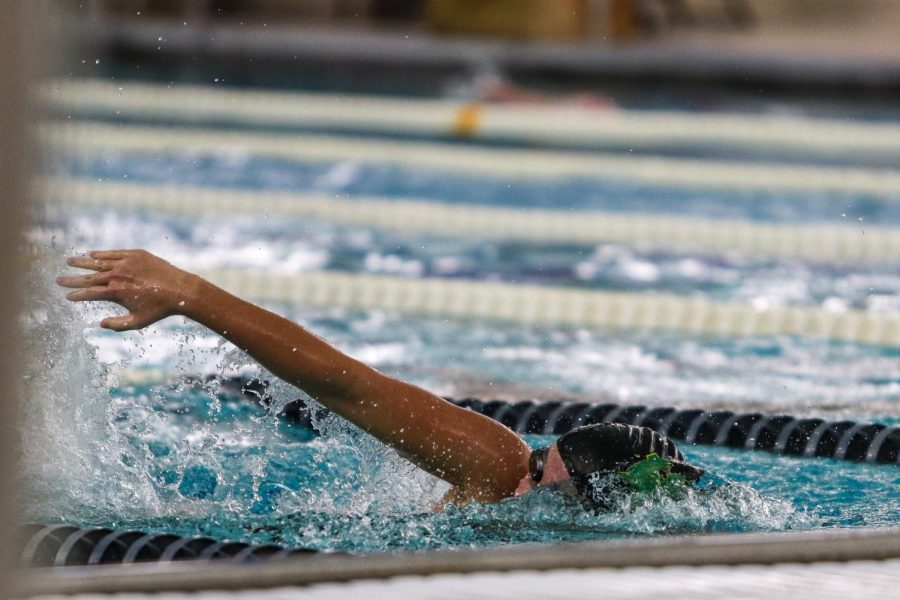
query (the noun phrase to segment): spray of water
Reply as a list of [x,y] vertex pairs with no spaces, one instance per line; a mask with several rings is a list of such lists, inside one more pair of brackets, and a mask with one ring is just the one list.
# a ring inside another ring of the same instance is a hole
[[118,405],[110,400],[106,383],[110,366],[97,359],[97,349],[86,341],[84,331],[87,323],[97,321],[97,308],[64,302],[62,291],[52,283],[62,264],[64,251],[52,248],[35,254],[27,281],[30,303],[24,315],[28,360],[23,377],[26,384],[22,406],[22,469],[25,506],[36,515],[64,519],[81,517],[87,508],[100,514],[115,510],[116,506],[141,504],[150,512],[162,510],[152,484],[141,470],[133,449],[124,444],[116,424]]
[[[303,510],[365,512],[373,506],[406,501],[417,502],[422,493],[416,477],[401,478],[406,482],[387,491],[385,464],[401,462],[398,457],[332,416],[315,424],[326,436],[297,450],[276,415],[284,405],[300,396],[300,391],[277,381],[235,348],[195,326],[173,319],[142,332],[121,335],[95,329],[96,322],[118,307],[67,303],[53,280],[64,267],[64,257],[73,251],[52,246],[34,254],[27,292],[33,300],[24,317],[30,361],[23,375],[25,386],[22,421],[22,484],[28,518],[104,525],[134,521],[196,520],[218,515],[242,515]],[[220,393],[222,377],[259,377],[273,382],[263,407],[239,398],[223,400]],[[143,385],[119,380],[122,372],[141,373],[153,384]],[[304,477],[320,485],[315,489],[300,482]]]

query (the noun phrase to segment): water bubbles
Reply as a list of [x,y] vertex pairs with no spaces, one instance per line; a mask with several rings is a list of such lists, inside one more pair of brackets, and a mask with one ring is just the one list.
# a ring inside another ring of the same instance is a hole
[[[144,512],[153,512],[158,507],[152,481],[142,470],[142,456],[123,439],[121,430],[122,406],[110,401],[107,383],[110,371],[102,353],[85,339],[85,324],[98,322],[102,307],[63,302],[52,281],[65,255],[73,253],[72,247],[48,250],[32,263],[29,292],[43,313],[28,319],[26,330],[27,353],[34,360],[24,368],[28,377],[23,419],[23,471],[26,475],[25,495],[32,510],[59,518],[85,507],[95,511],[106,511],[112,506],[142,506]],[[65,369],[47,368],[47,362],[53,363],[65,356]],[[108,481],[118,481],[119,485],[110,486]]]
[[215,472],[207,467],[201,466],[191,466],[186,469],[177,490],[182,496],[199,499],[205,499],[213,496],[218,486],[218,480]]

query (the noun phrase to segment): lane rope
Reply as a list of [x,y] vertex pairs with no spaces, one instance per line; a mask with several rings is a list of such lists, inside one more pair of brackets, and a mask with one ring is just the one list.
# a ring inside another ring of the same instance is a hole
[[296,161],[389,164],[461,173],[472,176],[513,177],[519,180],[535,181],[563,178],[605,178],[658,186],[706,189],[780,190],[875,195],[890,201],[900,200],[900,171],[884,168],[825,167],[665,158],[616,154],[493,148],[335,136],[245,132],[204,129],[113,125],[88,122],[68,123],[56,122],[39,127],[40,138],[50,150],[80,155],[107,151],[186,154],[195,153],[245,153]]
[[675,440],[694,445],[713,445],[761,451],[797,457],[833,458],[847,461],[900,465],[900,426],[890,427],[880,423],[830,422],[815,418],[799,418],[788,415],[765,415],[758,413],[736,413],[725,410],[712,412],[696,409],[677,409],[670,407],[649,407],[642,405],[592,404],[581,402],[524,400],[513,403],[496,400],[488,401],[474,398],[458,399],[447,398],[451,402],[497,420],[519,434],[561,435],[578,426],[607,422],[649,427]]
[[531,285],[429,278],[417,279],[327,271],[296,274],[280,274],[248,269],[216,269],[199,271],[200,275],[236,294],[263,302],[293,303],[317,307],[356,310],[388,310],[428,317],[486,320],[533,326],[570,326],[680,332],[695,335],[735,336],[791,335],[900,348],[900,316],[851,310],[836,312],[818,308],[794,307],[759,308],[751,305],[656,293],[635,293],[592,291]]
[[[491,418],[519,434],[561,435],[581,426],[602,423],[618,423],[650,428],[677,441],[690,445],[710,445],[760,451],[802,458],[832,458],[854,462],[900,465],[900,426],[850,421],[827,421],[821,418],[745,413],[722,409],[712,411],[695,408],[680,409],[668,406],[627,405],[610,402],[588,402],[562,398],[551,400],[524,399],[516,401],[493,399],[444,397],[447,401]],[[208,387],[214,382],[217,394],[236,397],[270,407],[272,400],[269,381],[247,376],[217,377],[185,377],[178,380]],[[285,404],[277,414],[281,418],[312,431],[329,410],[317,405],[310,406],[306,400],[300,399]],[[115,386],[130,385],[144,386],[172,385],[172,375],[158,370],[126,370],[114,374]]]
[[238,564],[256,564],[265,561],[294,557],[314,555],[319,551],[305,548],[287,548],[271,544],[251,544],[235,541],[220,541],[204,536],[185,537],[162,533],[148,533],[143,531],[105,528],[85,528],[68,525],[51,525],[32,523],[24,526],[17,533],[22,548],[19,558],[20,567],[50,567],[120,565],[150,562],[162,563],[187,560],[208,560],[227,561]]
[[603,110],[554,106],[474,105],[458,100],[324,94],[251,90],[192,85],[167,86],[163,84],[70,79],[53,81],[42,87],[38,95],[46,105],[59,110],[133,118],[158,118],[225,122],[258,125],[328,127],[348,130],[431,135],[455,134],[469,137],[589,147],[613,144],[632,147],[686,146],[733,147],[768,150],[779,149],[817,153],[900,154],[900,126],[892,123],[809,118],[796,115],[701,113],[671,111]]
[[815,263],[888,263],[900,261],[900,230],[868,226],[864,228],[844,225],[792,225],[670,216],[507,208],[373,197],[339,198],[326,194],[242,190],[222,188],[175,186],[73,179],[43,179],[35,191],[45,202],[126,210],[152,210],[184,215],[234,214],[239,213],[311,217],[345,225],[449,236],[483,236],[493,239],[572,244],[619,243],[644,249],[721,255],[737,254],[768,258],[793,258]]

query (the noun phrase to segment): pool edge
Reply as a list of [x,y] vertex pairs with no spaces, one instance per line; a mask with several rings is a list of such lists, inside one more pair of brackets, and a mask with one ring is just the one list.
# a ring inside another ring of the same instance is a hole
[[54,594],[193,591],[262,589],[409,576],[536,570],[649,567],[835,562],[900,558],[900,528],[890,528],[792,532],[699,535],[649,539],[520,546],[478,550],[446,550],[373,556],[349,556],[323,555],[282,560],[244,567],[210,562],[157,563],[123,566],[73,567],[26,570],[19,571],[13,594],[18,597]]

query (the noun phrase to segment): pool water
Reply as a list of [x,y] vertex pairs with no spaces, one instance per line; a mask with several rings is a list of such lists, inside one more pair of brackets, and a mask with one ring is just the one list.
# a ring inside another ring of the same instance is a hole
[[[35,490],[34,518],[174,532],[355,552],[594,539],[681,533],[897,525],[896,489],[900,476],[893,467],[778,457],[760,453],[698,447],[686,448],[689,459],[709,470],[698,489],[675,501],[663,494],[622,497],[612,510],[596,515],[586,514],[578,505],[549,492],[492,505],[430,510],[448,486],[418,471],[375,441],[330,417],[317,425],[323,436],[306,427],[290,424],[275,416],[279,403],[297,395],[285,386],[275,386],[275,407],[266,407],[238,395],[216,393],[216,381],[176,385],[124,385],[113,389],[108,398],[107,420],[114,428],[114,436],[78,448],[84,462],[96,462],[95,453],[106,454],[105,474],[116,481],[89,475],[62,498],[47,501],[51,492],[58,493],[59,481],[45,481]],[[529,436],[532,445],[550,443],[552,437]]]
[[[28,519],[96,526],[128,527],[355,552],[716,532],[900,525],[897,467],[792,458],[718,448],[684,447],[687,457],[709,471],[699,487],[678,500],[662,494],[623,496],[604,514],[588,514],[564,498],[545,492],[492,505],[432,510],[447,487],[334,416],[317,423],[317,431],[283,422],[277,412],[302,393],[273,379],[232,346],[182,319],[169,319],[142,332],[119,335],[92,327],[111,307],[66,304],[51,282],[67,253],[95,248],[144,247],[185,268],[244,267],[289,273],[322,270],[503,281],[585,289],[664,292],[769,306],[793,305],[900,314],[900,278],[894,265],[812,265],[799,261],[645,251],[618,245],[539,244],[379,231],[306,219],[234,214],[187,218],[155,213],[76,209],[40,216],[29,234],[34,250],[32,304],[24,317],[33,360],[26,372],[23,442],[25,511]],[[364,362],[444,395],[495,398],[568,398],[900,423],[900,350],[784,336],[721,338],[597,329],[512,327],[492,323],[415,318],[385,311],[314,310],[303,306],[271,305]],[[351,198],[369,195],[501,206],[683,215],[783,223],[807,222],[889,226],[900,224],[900,205],[893,198],[816,193],[699,191],[583,179],[529,183],[375,165],[295,163],[238,153],[144,154],[123,152],[49,157],[47,174],[106,180],[270,190],[323,191]],[[271,380],[272,403],[266,406],[222,391],[219,378],[237,375]]]
[[[220,379],[195,376],[218,374],[271,379],[242,354],[197,327],[173,319],[143,332],[122,336],[85,327],[102,309],[49,302],[31,315],[31,328],[48,356],[67,356],[66,360],[47,365],[32,379],[27,464],[26,502],[29,519],[155,530],[355,552],[615,538],[686,533],[900,525],[896,491],[900,476],[896,467],[782,457],[762,453],[696,446],[684,448],[688,458],[709,471],[698,490],[677,501],[664,495],[624,497],[609,511],[594,516],[552,493],[489,505],[432,511],[447,487],[336,417],[327,417],[313,429],[292,424],[277,416],[282,405],[304,396],[296,389],[274,381],[268,406],[224,390]],[[731,341],[570,330],[524,331],[374,313],[318,312],[284,306],[274,307],[379,367],[442,393],[462,395],[481,389],[486,397],[524,397],[527,391],[600,397],[663,398],[667,404],[782,408],[794,402],[795,413],[866,415],[887,383],[849,383],[826,373],[844,361],[874,370],[895,360],[887,351],[869,347],[829,346],[789,339]],[[818,409],[805,400],[831,387],[847,387],[846,396]],[[782,389],[781,400],[769,398],[753,389]],[[740,384],[747,393],[746,402],[735,402]],[[550,442],[550,437],[530,436],[532,445]],[[881,399],[886,413],[892,403]]]

